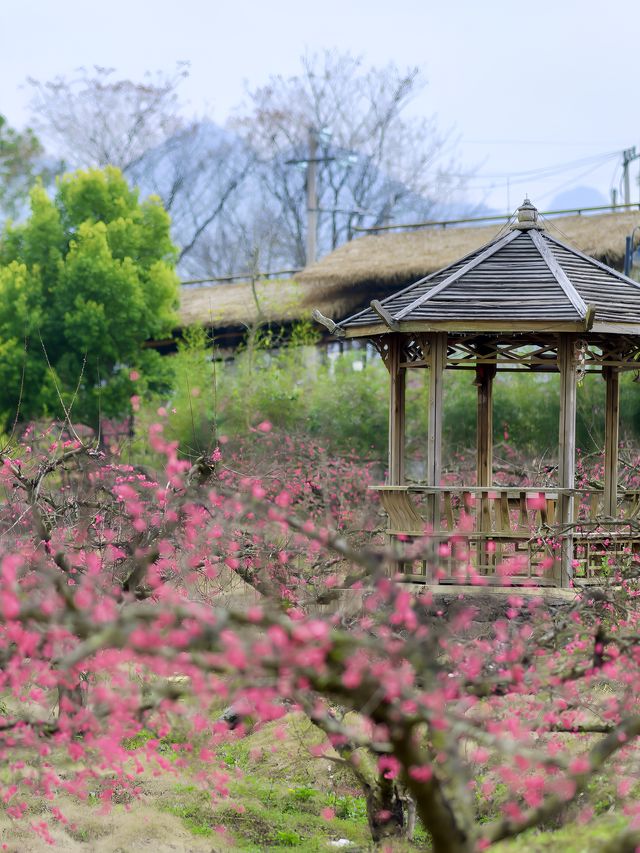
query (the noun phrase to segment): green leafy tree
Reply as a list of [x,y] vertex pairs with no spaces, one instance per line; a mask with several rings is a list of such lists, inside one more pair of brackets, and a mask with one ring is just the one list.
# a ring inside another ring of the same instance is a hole
[[20,132],[11,127],[4,116],[0,114],[0,216],[15,216],[26,199],[29,189],[34,182],[38,173],[38,160],[43,153],[41,144],[31,129]]
[[101,416],[114,417],[127,413],[132,395],[148,389],[161,391],[169,375],[157,352],[142,346],[147,339],[166,336],[175,324],[179,285],[174,269],[176,251],[169,237],[169,216],[156,198],[141,201],[115,167],[70,173],[59,180],[53,200],[39,184],[31,191],[31,215],[23,225],[8,225],[0,242],[0,414],[6,425],[14,418],[61,417],[72,408],[73,418],[96,426]]

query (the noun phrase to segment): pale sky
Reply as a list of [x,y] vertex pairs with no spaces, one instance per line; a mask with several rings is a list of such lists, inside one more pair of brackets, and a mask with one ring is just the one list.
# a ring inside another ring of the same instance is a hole
[[[463,170],[476,169],[468,185],[469,202],[485,202],[501,210],[516,208],[526,192],[542,210],[562,191],[581,185],[594,187],[608,199],[611,186],[620,187],[622,148],[640,147],[640,4],[637,0],[397,0],[319,0],[315,2],[296,0],[102,0],[0,0],[2,111],[18,127],[28,121],[26,77],[48,80],[58,74],[69,75],[80,66],[114,66],[120,74],[137,80],[147,70],[171,70],[179,60],[190,61],[191,73],[182,90],[190,111],[223,123],[249,86],[261,85],[273,74],[295,75],[302,52],[335,48],[362,56],[366,64],[383,65],[391,61],[402,67],[418,65],[430,84],[411,108],[421,115],[437,115],[440,130],[450,130],[458,163]],[[632,201],[639,201],[638,160],[632,166]]]

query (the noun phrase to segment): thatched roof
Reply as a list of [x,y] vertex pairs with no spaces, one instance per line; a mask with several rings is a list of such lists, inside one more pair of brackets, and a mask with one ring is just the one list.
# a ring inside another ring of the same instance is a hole
[[262,319],[277,322],[281,322],[298,316],[301,297],[300,289],[294,280],[273,280],[258,281],[255,286],[255,296],[250,282],[211,285],[194,287],[183,287],[181,291],[180,317],[184,326],[198,324],[216,328],[251,326]]
[[[183,325],[199,324],[218,329],[240,329],[262,321],[283,323],[309,316],[314,308],[336,319],[368,306],[371,300],[385,297],[394,291],[454,262],[492,240],[501,229],[494,225],[482,227],[429,229],[364,237],[351,241],[305,269],[293,279],[260,281],[255,287],[261,312],[257,308],[250,283],[222,284],[182,289],[180,313]],[[640,220],[640,212],[564,217],[547,221],[548,232],[612,267],[622,268],[626,236]]]
[[[394,287],[414,281],[447,266],[494,239],[504,227],[492,226],[438,229],[433,228],[363,237],[346,244],[304,270],[297,277],[301,283],[314,283],[320,287],[356,286],[375,281],[388,287]],[[640,221],[640,212],[632,212],[564,217],[545,220],[549,233],[574,246],[581,251],[614,268],[622,268],[625,248],[625,238]]]
[[217,330],[229,331],[232,338],[237,337],[233,333],[264,323],[283,325],[302,319],[310,319],[312,311],[316,308],[327,314],[345,314],[360,307],[378,295],[386,295],[387,290],[329,287],[318,286],[315,282],[303,282],[293,279],[266,280],[256,283],[257,305],[250,282],[182,288],[180,310],[181,326],[200,325]]

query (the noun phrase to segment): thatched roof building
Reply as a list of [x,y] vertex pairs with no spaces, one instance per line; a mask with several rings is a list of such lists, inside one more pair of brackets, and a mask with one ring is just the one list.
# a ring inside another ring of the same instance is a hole
[[[314,308],[331,317],[341,317],[367,307],[373,299],[379,299],[436,271],[471,253],[497,236],[504,226],[491,225],[482,227],[448,228],[433,228],[358,238],[348,243],[306,268],[293,279],[260,281],[255,285],[255,294],[250,283],[221,284],[194,288],[183,288],[180,312],[183,325],[203,324],[231,342],[252,325],[263,322],[284,325],[309,316]],[[640,221],[640,212],[630,212],[566,217],[547,220],[548,232],[611,267],[622,269],[626,237]]]

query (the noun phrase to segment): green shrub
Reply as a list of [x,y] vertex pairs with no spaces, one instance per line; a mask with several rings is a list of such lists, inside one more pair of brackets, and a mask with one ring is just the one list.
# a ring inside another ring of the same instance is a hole
[[[200,329],[188,330],[171,362],[174,389],[170,398],[154,398],[138,418],[139,435],[160,415],[166,418],[166,436],[179,442],[181,453],[194,458],[214,448],[220,435],[247,436],[260,421],[270,421],[276,429],[294,436],[318,437],[332,452],[354,451],[363,457],[385,460],[388,428],[388,373],[377,353],[361,348],[336,355],[314,345],[315,332],[307,323],[300,323],[284,344],[273,331],[254,331],[232,360],[223,360],[212,350],[206,333]],[[557,451],[559,407],[559,379],[558,374],[498,373],[494,386],[494,445],[505,445],[528,456],[554,461]],[[448,371],[445,375],[444,400],[444,461],[453,461],[457,453],[475,447],[477,401],[474,371]],[[605,384],[598,375],[588,375],[577,389],[577,445],[586,453],[598,450],[603,445]],[[425,457],[428,402],[428,370],[414,370],[407,373],[407,456],[419,460]],[[621,377],[621,433],[632,438],[640,437],[640,394],[630,375]]]

